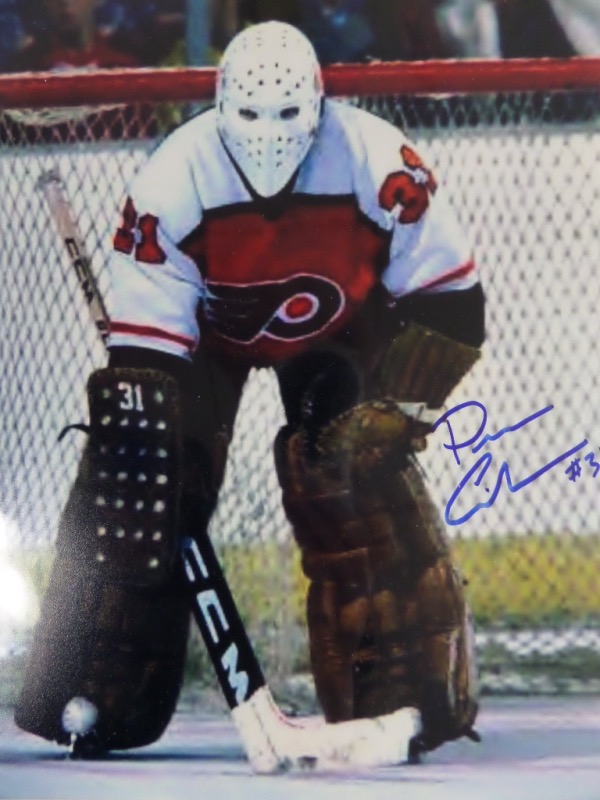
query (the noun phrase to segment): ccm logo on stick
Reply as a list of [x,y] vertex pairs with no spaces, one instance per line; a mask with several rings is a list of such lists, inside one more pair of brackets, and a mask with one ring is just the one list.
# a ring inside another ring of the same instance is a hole
[[[235,642],[230,642],[228,646],[222,642],[223,634],[227,634],[230,630],[230,626],[215,588],[200,588],[196,593],[197,607],[208,630],[210,638],[215,647],[220,649],[225,648],[220,658],[219,662],[230,688],[234,691],[237,705],[241,704],[248,698],[249,676],[245,670],[238,670],[239,651]],[[194,540],[186,540],[183,550],[185,568],[190,584],[203,579],[210,582],[210,576],[204,560]]]

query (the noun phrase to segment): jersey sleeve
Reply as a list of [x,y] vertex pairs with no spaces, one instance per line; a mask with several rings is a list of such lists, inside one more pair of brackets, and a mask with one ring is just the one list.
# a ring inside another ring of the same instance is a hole
[[109,346],[134,346],[152,348],[189,359],[200,339],[196,311],[203,289],[202,280],[196,264],[178,248],[177,244],[202,218],[202,210],[191,168],[190,158],[186,156],[186,140],[175,131],[154,153],[133,182],[114,239],[114,247],[109,264],[111,287],[108,303],[108,311],[111,320]]
[[390,293],[397,297],[416,292],[436,292],[467,289],[477,284],[478,276],[470,246],[459,224],[444,187],[439,185],[433,173],[414,144],[392,125],[372,115],[362,114],[360,127],[362,154],[357,193],[363,210],[379,225],[391,233],[388,263],[382,274],[382,281]]

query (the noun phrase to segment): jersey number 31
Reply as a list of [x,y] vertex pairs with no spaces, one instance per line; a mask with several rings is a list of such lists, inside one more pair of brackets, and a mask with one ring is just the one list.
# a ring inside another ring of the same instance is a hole
[[115,250],[129,255],[133,253],[136,260],[150,264],[163,264],[166,260],[166,254],[160,246],[157,238],[158,218],[147,213],[139,217],[131,198],[128,198],[123,209],[122,224],[117,230],[113,242]]
[[382,208],[391,212],[396,206],[400,206],[398,217],[399,222],[403,224],[411,224],[419,221],[429,206],[429,196],[434,194],[437,188],[437,183],[431,171],[425,165],[418,154],[409,145],[402,145],[400,152],[405,169],[389,174],[381,187],[379,194],[379,202]]

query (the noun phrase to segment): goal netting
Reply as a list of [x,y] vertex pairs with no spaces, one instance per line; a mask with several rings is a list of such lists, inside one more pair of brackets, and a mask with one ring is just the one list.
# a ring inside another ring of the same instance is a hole
[[[573,456],[512,493],[505,484],[494,503],[449,529],[459,562],[469,581],[469,595],[478,625],[478,642],[487,688],[578,688],[581,676],[600,675],[600,502],[600,422],[595,408],[600,382],[597,336],[600,295],[600,63],[594,59],[555,62],[476,62],[333,67],[325,75],[329,93],[361,106],[404,128],[429,160],[471,238],[488,302],[487,337],[482,360],[449,400],[448,406],[475,399],[487,408],[489,434],[516,423],[552,404],[552,411],[497,444],[488,480],[495,484],[502,462],[508,463],[515,484],[587,438],[578,463],[567,473]],[[38,185],[50,169],[59,173],[104,295],[111,293],[106,266],[128,183],[160,139],[183,120],[211,102],[215,76],[210,70],[104,71],[93,74],[0,77],[0,178],[3,190],[0,217],[0,553],[8,552],[42,582],[61,509],[74,476],[84,437],[71,435],[58,445],[57,434],[66,424],[86,419],[85,382],[90,371],[105,364],[105,353],[90,319],[67,254]],[[245,389],[219,505],[210,530],[269,676],[289,676],[307,668],[303,619],[303,583],[273,468],[272,440],[284,417],[275,382],[268,370],[253,371]],[[433,493],[442,510],[475,457],[463,459],[462,472],[443,445],[442,433],[433,437],[422,459]],[[463,499],[469,509],[482,499],[474,487]]]

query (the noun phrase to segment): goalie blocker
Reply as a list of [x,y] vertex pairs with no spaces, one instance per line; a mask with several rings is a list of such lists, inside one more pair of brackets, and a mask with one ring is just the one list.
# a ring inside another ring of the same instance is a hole
[[73,697],[84,697],[96,707],[99,716],[92,732],[77,743],[82,753],[147,745],[159,737],[172,716],[181,685],[189,622],[189,603],[182,581],[174,573],[181,500],[182,442],[179,394],[175,380],[157,370],[106,368],[91,375],[88,385],[90,416],[89,438],[77,475],[60,522],[55,560],[34,636],[15,719],[22,729],[66,745],[71,737],[63,725],[62,711]]
[[[357,402],[360,380],[345,381],[347,366],[329,367],[329,380],[317,377],[307,385],[295,423],[281,430],[276,442],[276,464],[283,493],[283,502],[302,553],[303,570],[310,581],[307,602],[311,663],[319,699],[329,722],[378,716],[405,707],[416,707],[421,712],[423,732],[414,743],[414,753],[435,748],[445,741],[465,735],[477,738],[472,728],[477,712],[477,682],[472,630],[461,577],[454,565],[443,525],[429,494],[413,450],[421,448],[432,424],[402,411],[438,407],[479,356],[479,350],[411,322],[393,341],[363,386],[364,402]],[[335,413],[330,394],[334,371],[350,390],[337,392],[343,406],[355,394],[348,410]],[[334,411],[333,418],[326,422],[327,411]]]

